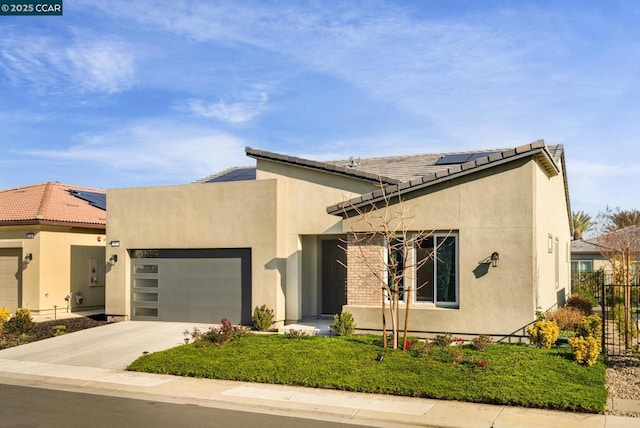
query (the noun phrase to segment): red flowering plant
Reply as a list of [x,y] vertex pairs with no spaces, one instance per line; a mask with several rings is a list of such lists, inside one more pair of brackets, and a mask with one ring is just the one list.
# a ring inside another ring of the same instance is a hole
[[462,345],[466,342],[465,341],[463,338],[457,337],[452,341],[457,345]]
[[248,328],[241,326],[235,326],[226,318],[221,319],[221,328],[212,327],[206,332],[202,334],[201,340],[218,345],[223,345],[235,339],[242,338],[248,334]]
[[417,340],[408,339],[404,345],[404,351],[410,350],[417,341]]
[[483,369],[487,367],[489,363],[487,360],[482,360],[477,363],[477,367]]

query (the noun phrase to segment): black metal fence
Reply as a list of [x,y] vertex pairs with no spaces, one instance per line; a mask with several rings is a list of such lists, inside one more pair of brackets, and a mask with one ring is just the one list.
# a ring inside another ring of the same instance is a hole
[[640,356],[640,340],[638,332],[640,325],[640,285],[636,284],[626,285],[607,285],[603,283],[600,288],[599,299],[601,303],[603,323],[603,348],[606,356]]
[[581,289],[589,292],[600,301],[601,301],[602,286],[606,283],[613,283],[611,275],[601,270],[596,271],[580,272],[571,272],[571,287],[572,291]]

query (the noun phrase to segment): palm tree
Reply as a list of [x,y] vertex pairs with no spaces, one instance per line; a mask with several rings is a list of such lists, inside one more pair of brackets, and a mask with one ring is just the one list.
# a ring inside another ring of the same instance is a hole
[[640,211],[635,209],[633,210],[620,210],[613,212],[609,213],[608,217],[610,221],[609,230],[617,230],[632,226],[640,226]]
[[591,216],[583,211],[573,211],[572,214],[574,233],[574,240],[583,239],[584,234],[590,231],[594,227],[595,223],[592,219]]

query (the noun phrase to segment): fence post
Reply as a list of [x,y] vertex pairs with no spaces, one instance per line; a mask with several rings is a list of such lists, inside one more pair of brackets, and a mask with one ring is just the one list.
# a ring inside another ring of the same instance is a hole
[[603,351],[605,358],[606,362],[608,358],[608,353],[606,347],[606,341],[605,337],[606,331],[606,304],[605,283],[606,282],[602,281],[601,286],[601,302],[602,324],[601,347]]

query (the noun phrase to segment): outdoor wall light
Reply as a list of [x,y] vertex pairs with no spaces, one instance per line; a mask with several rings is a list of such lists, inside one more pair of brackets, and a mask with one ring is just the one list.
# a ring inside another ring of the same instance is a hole
[[118,258],[119,257],[115,254],[112,254],[108,261],[109,263],[109,264],[113,265],[117,262]]
[[27,263],[31,262],[33,258],[33,257],[32,253],[27,253],[24,258],[24,262]]
[[27,232],[26,234],[26,238],[29,239],[34,239],[35,235],[33,232]]
[[499,263],[499,253],[497,252],[493,252],[491,256],[491,261],[492,267],[498,267]]
[[113,240],[115,241],[110,241],[109,244],[111,247],[119,247],[120,245],[120,241],[118,240]]

